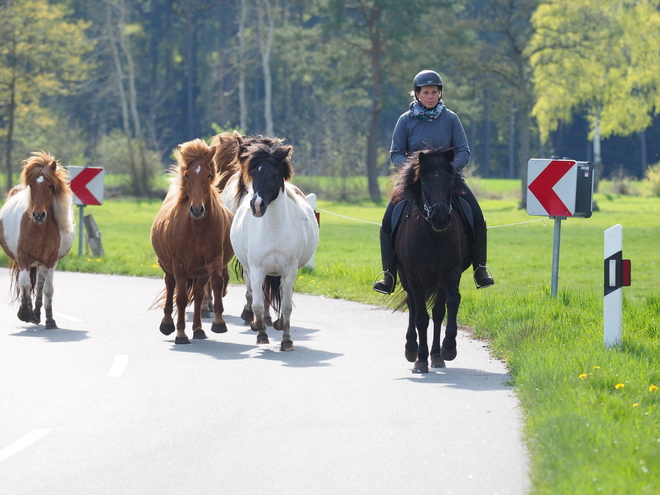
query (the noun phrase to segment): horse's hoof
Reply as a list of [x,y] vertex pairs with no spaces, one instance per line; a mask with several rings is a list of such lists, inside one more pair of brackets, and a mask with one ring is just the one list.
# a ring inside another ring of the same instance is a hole
[[457,350],[456,348],[452,349],[448,349],[443,346],[441,349],[441,358],[447,361],[451,361],[455,359],[457,355]]
[[265,333],[259,333],[257,336],[257,344],[267,344],[269,343],[269,339],[267,334]]
[[45,329],[57,329],[59,328],[54,320],[47,320],[45,324]]
[[444,361],[441,356],[437,355],[433,355],[435,356],[431,356],[431,367],[434,368],[445,368],[446,366],[445,362]]
[[29,310],[24,308],[20,308],[17,314],[17,316],[20,320],[24,322],[29,323],[33,320],[33,316],[32,311]]
[[190,344],[190,340],[186,337],[176,337],[175,340],[175,344]]
[[169,335],[173,333],[175,331],[175,327],[174,323],[170,324],[161,323],[160,328],[160,332],[165,335]]
[[429,372],[428,363],[426,362],[421,362],[417,362],[416,361],[412,370],[412,373],[427,373]]
[[281,343],[281,351],[292,351],[294,350],[293,343],[291,340],[283,340]]
[[225,324],[224,322],[220,324],[212,323],[211,330],[212,332],[217,333],[226,333],[228,330],[226,323]]
[[282,331],[284,330],[284,325],[280,317],[272,324],[275,330]]
[[193,333],[193,339],[207,339],[207,335],[205,334],[204,330],[195,330]]
[[253,319],[254,315],[252,311],[244,308],[243,312],[241,313],[241,317],[246,325],[251,323]]
[[417,358],[417,350],[413,351],[406,349],[405,352],[405,356],[408,362],[415,362]]

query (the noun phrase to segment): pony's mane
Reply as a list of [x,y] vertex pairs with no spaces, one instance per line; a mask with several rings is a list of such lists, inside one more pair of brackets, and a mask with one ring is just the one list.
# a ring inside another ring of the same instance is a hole
[[423,150],[413,153],[404,164],[399,171],[394,174],[395,185],[391,194],[391,199],[395,204],[405,199],[413,199],[419,195],[420,181],[421,177],[439,165],[443,167],[445,171],[453,177],[457,173],[454,167],[450,164],[454,156],[453,148],[446,150]]
[[219,189],[222,190],[231,176],[238,170],[238,161],[241,147],[246,137],[235,130],[231,132],[224,132],[217,135],[212,138],[210,144],[211,147],[216,146],[216,152],[213,159],[217,171],[220,176],[220,182]]
[[[238,201],[247,193],[248,185],[251,181],[248,162],[252,157],[252,153],[251,146],[256,145],[264,154],[266,148],[271,149],[283,146],[284,139],[273,137],[267,137],[260,135],[256,135],[245,139],[240,145],[239,154],[239,178],[236,185],[236,189],[234,199]],[[293,168],[287,158],[287,162],[291,169],[291,173],[289,179],[293,174]],[[292,150],[292,146],[287,147]]]
[[265,161],[275,165],[279,170],[285,182],[289,181],[293,175],[293,167],[290,160],[290,156],[293,149],[292,145],[283,145],[281,140],[273,140],[270,144],[260,141],[250,144],[242,155],[245,159],[242,169],[242,180],[244,184],[251,182],[251,172]]
[[53,185],[53,201],[52,206],[54,219],[62,231],[68,233],[74,230],[74,223],[71,209],[72,201],[72,193],[68,183],[68,172],[51,153],[44,151],[36,151],[31,153],[30,157],[22,162],[23,166],[21,173],[21,183],[26,187],[33,183],[41,175]]

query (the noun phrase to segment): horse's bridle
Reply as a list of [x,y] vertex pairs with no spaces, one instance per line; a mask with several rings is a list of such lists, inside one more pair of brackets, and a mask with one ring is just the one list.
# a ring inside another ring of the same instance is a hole
[[421,191],[422,202],[423,210],[420,210],[422,216],[427,222],[431,222],[430,216],[434,208],[439,206],[443,206],[447,209],[447,213],[450,214],[452,210],[452,206],[451,202],[447,205],[443,203],[439,202],[429,206],[423,187],[420,187]]

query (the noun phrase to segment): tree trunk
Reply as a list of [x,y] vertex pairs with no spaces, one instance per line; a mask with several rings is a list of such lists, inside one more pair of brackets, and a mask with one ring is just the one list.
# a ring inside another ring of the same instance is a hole
[[[264,106],[265,132],[267,136],[274,136],[274,128],[272,110],[272,80],[270,62],[275,26],[275,21],[274,8],[271,4],[270,0],[262,0],[264,8],[258,8],[258,17],[260,34],[259,39],[262,58],[262,67],[264,78]],[[266,30],[265,39],[264,38],[264,30]]]
[[247,17],[247,11],[246,0],[241,0],[240,5],[239,25],[238,30],[239,45],[238,86],[239,108],[239,125],[242,132],[247,132],[247,111],[245,91],[245,25]]
[[600,115],[601,111],[599,107],[596,111],[594,118],[594,135],[593,140],[594,162],[595,168],[593,189],[594,193],[598,192],[598,186],[603,174],[603,167],[601,151]]
[[[7,182],[7,193],[13,186],[12,156],[13,146],[13,141],[14,125],[16,105],[16,89],[15,72],[12,67],[12,76],[9,87],[10,100],[8,107],[8,122],[6,144],[6,160]],[[16,46],[13,44],[12,49]]]
[[508,172],[507,176],[511,179],[515,178],[516,174],[515,173],[515,147],[516,149],[515,142],[516,135],[515,130],[515,121],[516,123],[515,115],[516,111],[515,109],[515,105],[512,100],[510,108],[509,123],[509,147],[508,145],[509,157]]
[[196,135],[195,124],[195,116],[196,112],[195,105],[195,75],[196,67],[194,39],[195,35],[195,23],[192,13],[185,14],[186,36],[186,123],[188,139],[194,139]]
[[640,171],[639,178],[644,179],[648,165],[647,149],[646,136],[646,131],[642,130],[639,134],[640,144]]

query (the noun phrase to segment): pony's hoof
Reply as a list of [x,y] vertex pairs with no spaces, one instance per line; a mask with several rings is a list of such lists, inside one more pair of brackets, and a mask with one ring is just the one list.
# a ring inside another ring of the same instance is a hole
[[170,324],[161,323],[160,328],[159,328],[161,333],[165,335],[169,335],[175,331],[175,327],[174,323]]
[[25,308],[20,308],[17,314],[17,317],[22,321],[28,323],[32,322],[33,318],[33,316],[32,311],[29,310]]
[[252,311],[245,308],[241,314],[241,317],[246,325],[251,324],[252,321],[254,316]]
[[226,323],[225,324],[224,322],[220,324],[212,323],[211,330],[212,332],[217,333],[226,333],[228,330]]
[[54,320],[47,320],[45,324],[45,329],[57,329],[59,328]]
[[417,362],[416,361],[412,370],[412,373],[427,373],[429,372],[428,363],[426,362],[421,362]]
[[205,334],[204,330],[195,330],[193,333],[193,339],[207,339],[207,335]]
[[281,342],[281,346],[280,350],[283,351],[292,351],[294,350],[293,343],[291,340],[284,340]]
[[415,362],[417,358],[417,350],[413,351],[406,349],[405,352],[405,356],[408,362]]
[[448,349],[443,346],[441,349],[441,355],[440,353],[441,358],[447,361],[451,361],[455,359],[457,355],[457,350],[456,348],[452,349]]
[[175,340],[175,344],[190,344],[190,339],[189,341],[188,337],[176,337]]
[[431,367],[434,368],[444,368],[447,366],[446,365],[442,357],[438,355],[434,355],[436,356],[431,356]]
[[267,334],[265,333],[259,333],[257,336],[257,344],[267,344],[269,343],[269,339]]
[[284,325],[281,319],[282,318],[280,318],[276,320],[272,325],[275,330],[282,331],[284,330]]

